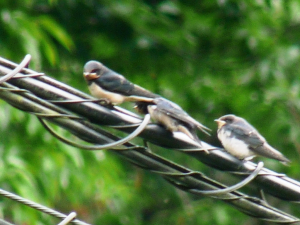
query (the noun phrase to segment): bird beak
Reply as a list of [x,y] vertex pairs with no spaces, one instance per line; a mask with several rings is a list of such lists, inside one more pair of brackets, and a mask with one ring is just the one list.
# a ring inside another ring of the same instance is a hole
[[218,130],[219,129],[226,124],[226,122],[218,119],[213,120],[217,123],[218,126]]
[[86,80],[89,81],[94,80],[100,77],[100,75],[97,75],[97,73],[84,72],[83,74]]

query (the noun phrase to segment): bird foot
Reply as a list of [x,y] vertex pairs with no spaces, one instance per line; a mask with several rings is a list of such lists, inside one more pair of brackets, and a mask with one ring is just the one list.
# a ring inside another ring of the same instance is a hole
[[105,98],[100,98],[102,99],[99,99],[98,103],[102,106],[108,106],[112,107],[113,105],[111,101],[109,99]]

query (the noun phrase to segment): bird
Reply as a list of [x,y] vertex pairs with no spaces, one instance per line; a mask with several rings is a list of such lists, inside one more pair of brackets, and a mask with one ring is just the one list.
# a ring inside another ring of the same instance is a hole
[[136,102],[135,107],[139,113],[145,114],[149,113],[152,119],[157,122],[165,126],[170,132],[174,132],[179,131],[185,134],[195,141],[200,141],[197,135],[196,130],[198,129],[210,136],[209,132],[207,132],[211,130],[194,119],[178,105],[173,102],[162,97],[157,97],[150,101],[142,101]]
[[195,131],[198,129],[209,135],[210,129],[201,124],[186,113],[179,105],[164,98],[128,81],[125,77],[108,68],[98,61],[92,60],[85,64],[83,73],[84,77],[88,84],[89,89],[92,95],[97,98],[103,98],[107,99],[114,104],[120,104],[127,101],[135,102],[135,109],[139,112],[143,114],[149,113],[152,119],[163,126],[172,133],[178,131],[185,134],[193,140],[200,142],[200,141]]
[[126,101],[133,101],[138,99],[138,97],[143,97],[151,99],[159,96],[139,86],[134,84],[129,81],[123,76],[119,74],[108,68],[101,63],[95,60],[91,60],[85,64],[83,74],[86,81],[87,81],[89,90],[94,97],[99,98],[103,98],[108,99],[111,103],[116,104],[120,104]]
[[239,159],[246,160],[250,160],[256,156],[262,156],[273,159],[277,160],[285,164],[289,164],[290,160],[286,158],[283,154],[268,144],[265,138],[251,125],[244,119],[232,114],[228,114],[230,115],[225,115],[216,120],[218,127],[217,134],[218,138],[221,142],[226,151]]

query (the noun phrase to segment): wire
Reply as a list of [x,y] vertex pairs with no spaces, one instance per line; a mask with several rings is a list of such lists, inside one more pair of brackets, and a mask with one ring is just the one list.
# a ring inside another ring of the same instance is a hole
[[101,145],[92,145],[94,146],[87,145],[83,145],[69,140],[61,136],[48,126],[44,120],[38,116],[38,118],[44,127],[54,136],[61,141],[74,147],[76,147],[88,150],[102,150],[106,149],[123,150],[129,150],[133,148],[118,148],[118,146],[122,145],[130,141],[141,133],[145,128],[149,122],[150,120],[150,115],[146,114],[141,124],[130,134],[124,138],[112,143],[105,144]]
[[235,191],[241,188],[249,183],[254,179],[255,179],[261,170],[263,168],[264,164],[263,162],[259,162],[256,169],[246,178],[240,182],[232,186],[219,190],[215,190],[205,191],[196,189],[192,189],[188,190],[192,193],[195,193],[205,195],[214,195],[212,196],[224,194],[230,192]]
[[13,70],[5,76],[0,78],[0,84],[10,79],[23,69],[30,61],[31,57],[31,55],[27,54],[24,58],[22,62]]
[[[61,213],[51,209],[42,205],[26,199],[12,193],[6,191],[2,189],[0,189],[0,195],[1,195],[7,198],[14,200],[30,207],[37,210],[48,214],[60,219],[65,219],[67,216]],[[89,225],[89,224],[76,219],[70,222],[77,225]]]
[[[125,110],[111,110],[93,102],[86,102],[87,99],[95,100],[87,95],[77,90],[46,76],[37,76],[37,77],[22,79],[12,79],[8,80],[10,87],[0,92],[0,98],[6,101],[10,104],[20,109],[40,116],[47,117],[47,120],[56,124],[70,131],[78,137],[95,144],[109,143],[119,139],[95,127],[94,124],[109,125],[127,125],[140,123],[140,119],[131,115],[132,113],[126,113]],[[176,187],[195,194],[204,195],[197,191],[213,189],[224,190],[225,186],[214,180],[207,177],[200,173],[181,166],[159,156],[147,151],[114,151],[134,164],[148,170],[161,175]],[[286,223],[296,222],[300,219],[269,206],[263,201],[236,191],[226,192],[220,196],[210,196],[226,202],[243,212],[249,215],[265,220]],[[254,180],[253,184],[264,189],[267,192],[286,200],[300,200],[300,186],[299,182],[287,177],[264,168],[263,168]],[[254,163],[248,162],[242,162],[229,155],[224,151],[211,146],[216,149],[208,154],[198,151],[188,151],[184,153],[201,161],[209,165],[222,170],[242,174],[239,176],[246,176],[254,171],[257,167]],[[139,136],[144,138],[151,142],[164,147],[188,150],[197,148],[194,142],[182,136],[168,132],[160,126],[149,124]],[[0,57],[0,72],[5,73],[9,73],[16,65]],[[24,68],[23,67],[22,72],[28,74],[37,74],[37,72]],[[53,105],[57,101],[68,101],[73,104],[64,104],[57,102],[61,106]],[[85,99],[85,101],[74,104],[71,101]],[[135,147],[130,143],[123,143],[129,147]],[[133,128],[128,128],[123,131],[130,132]],[[71,113],[75,113],[78,118],[73,118]],[[64,112],[66,108],[69,112]],[[94,123],[89,123],[86,119]],[[61,113],[61,117],[57,116]]]

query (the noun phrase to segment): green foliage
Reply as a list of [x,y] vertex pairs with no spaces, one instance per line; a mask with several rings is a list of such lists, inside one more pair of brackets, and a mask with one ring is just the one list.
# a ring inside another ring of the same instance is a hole
[[[107,0],[73,1],[39,0],[17,1],[3,0],[0,4],[0,49],[2,57],[18,62],[28,53],[33,57],[30,67],[87,92],[87,87],[83,84],[82,69],[85,62],[92,59],[99,60],[112,69],[124,75],[130,80],[179,104],[193,117],[214,130],[211,137],[200,136],[206,141],[214,145],[220,145],[215,134],[216,126],[212,120],[225,114],[234,113],[247,119],[264,135],[271,145],[282,151],[292,162],[291,167],[286,168],[271,160],[263,160],[272,168],[299,180],[300,122],[300,85],[298,71],[300,56],[299,30],[300,24],[300,2],[296,0],[282,1],[257,0],[251,1],[242,0],[196,1]],[[96,224],[238,224],[254,223],[254,220],[222,203],[207,198],[199,200],[176,189],[157,176],[139,169],[109,152],[87,152],[64,145],[49,135],[32,115],[28,115],[1,102],[0,166],[3,171],[0,176],[0,187],[67,213],[75,209],[82,220]],[[53,224],[59,221],[5,199],[0,198],[0,215],[19,224]],[[182,154],[174,154],[168,150],[156,150],[166,157],[214,176],[215,172]],[[298,205],[287,208],[286,202],[274,205],[289,210],[299,217]]]

